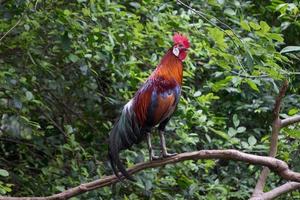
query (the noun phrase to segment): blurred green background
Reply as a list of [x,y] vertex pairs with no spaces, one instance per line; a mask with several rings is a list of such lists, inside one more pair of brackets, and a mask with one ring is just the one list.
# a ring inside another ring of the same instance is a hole
[[[184,68],[184,85],[178,109],[167,127],[167,143],[172,152],[183,152],[204,149],[226,149],[230,148],[265,156],[268,151],[273,104],[283,81],[287,79],[290,83],[281,114],[282,119],[300,113],[300,64],[300,40],[299,1],[263,0],[248,1],[240,0],[201,0],[184,2],[203,13],[209,22],[174,1],[151,0],[129,1],[91,0],[0,0],[0,191],[0,195],[23,196],[43,196],[58,193],[68,188],[112,174],[107,158],[107,141],[110,130],[122,107],[131,97],[155,67],[164,53],[172,44],[171,38],[174,32],[185,33],[191,40],[191,49]],[[135,175],[137,182],[106,187],[86,193],[71,199],[207,199],[248,199],[256,183],[261,167],[233,161],[200,160],[184,162],[159,168],[145,170]],[[282,130],[280,136],[278,158],[288,162],[292,169],[300,171],[300,127],[295,125]],[[128,167],[148,159],[146,141],[121,154]],[[268,180],[266,191],[282,184],[284,180],[272,173]],[[280,197],[284,199],[300,199],[299,190]],[[217,20],[217,18],[229,26],[231,30]],[[154,144],[159,144],[157,136]]]

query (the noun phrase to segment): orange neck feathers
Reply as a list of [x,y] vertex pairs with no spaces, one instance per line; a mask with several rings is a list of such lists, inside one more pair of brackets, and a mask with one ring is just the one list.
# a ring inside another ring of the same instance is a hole
[[160,63],[152,75],[153,77],[157,76],[162,77],[167,80],[173,81],[174,79],[178,84],[182,85],[183,71],[183,65],[181,60],[175,56],[172,52],[172,48],[170,49],[169,49],[162,59]]

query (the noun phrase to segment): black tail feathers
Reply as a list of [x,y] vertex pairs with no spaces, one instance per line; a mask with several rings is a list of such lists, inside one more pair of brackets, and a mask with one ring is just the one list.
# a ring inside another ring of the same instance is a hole
[[109,145],[108,154],[112,168],[114,173],[120,181],[123,177],[117,172],[120,171],[123,176],[132,181],[136,180],[129,174],[124,166],[121,161],[119,156],[119,152],[124,149],[131,147],[134,143],[138,143],[142,137],[141,131],[137,122],[134,112],[131,108],[130,101],[124,108],[121,115],[119,119],[115,124],[110,134],[109,139]]
[[[119,152],[113,153],[109,147],[109,155],[110,163],[114,173],[117,177],[119,180],[123,182],[122,180],[122,175],[123,175],[126,178],[132,181],[135,181],[135,179],[129,174],[120,160],[119,156]],[[119,173],[119,170],[121,172],[121,176]]]

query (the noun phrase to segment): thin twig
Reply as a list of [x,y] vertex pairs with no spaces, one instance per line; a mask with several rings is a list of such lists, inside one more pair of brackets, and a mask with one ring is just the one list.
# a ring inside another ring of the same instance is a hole
[[[222,28],[218,26],[212,22],[206,17],[210,16],[206,14],[205,13],[195,9],[188,5],[184,3],[180,0],[177,0],[177,2],[190,10],[201,17],[210,24],[218,28],[228,36],[232,40],[234,44],[238,49],[240,52],[240,45],[237,44],[232,36]],[[213,16],[216,20],[230,30],[235,37],[244,45],[243,41],[239,38],[239,36],[235,33],[233,29],[223,22],[217,18]],[[244,65],[243,65],[238,57],[236,57],[237,61],[244,72],[246,72]],[[247,52],[250,56],[250,57],[253,61],[253,58],[251,54]]]
[[[218,26],[217,26],[207,18],[208,15],[207,14],[195,9],[188,5],[184,3],[180,0],[178,0],[176,1],[190,10],[197,14],[205,20],[212,25],[217,27],[218,28],[223,32],[234,41],[234,40],[231,35],[227,33],[224,29]],[[229,26],[220,20],[216,17],[213,16],[213,18],[214,18],[220,23],[230,30],[231,30],[234,36],[239,39],[242,44],[243,42],[230,26]],[[237,44],[235,45],[238,47],[240,47]]]
[[241,74],[237,72],[233,71],[230,71],[230,73],[237,75],[240,77],[247,78],[252,78],[250,79],[255,78],[269,78],[269,76],[265,74],[264,74],[260,76],[247,75]]
[[63,127],[62,127],[53,119],[42,109],[40,109],[42,113],[52,124],[53,125],[63,134],[65,140],[67,140],[68,136],[69,137],[67,133],[63,130]]
[[0,39],[0,45],[2,41],[16,26],[21,22],[21,21],[23,17],[22,15],[15,25],[10,28]]
[[[91,128],[92,130],[96,132],[98,131],[93,124],[91,124],[88,120],[84,119],[85,118],[81,116],[80,113],[79,113],[75,111],[63,101],[60,100],[53,92],[49,91],[48,92],[52,97],[53,95],[53,97],[57,103],[57,104],[61,104],[68,110],[73,114],[75,115]],[[68,114],[67,111],[66,114]]]
[[[225,23],[218,19],[217,17],[209,15],[201,11],[197,10],[186,4],[180,0],[177,0],[177,2],[193,12],[199,16],[213,26],[216,27],[226,34],[233,42],[233,43],[238,49],[241,52],[242,49],[249,55],[252,61],[254,61],[254,59],[250,52],[247,49],[243,40],[236,34],[232,28]],[[208,17],[212,17],[212,18],[216,19],[216,21],[223,25],[231,31],[233,35],[234,36],[243,44],[243,48],[238,44],[236,42],[232,36],[222,28],[213,23]],[[242,75],[239,73],[236,74],[241,77],[252,78],[267,78],[268,76],[269,75],[265,75],[254,77],[253,77],[246,75]],[[246,72],[245,67],[242,63],[238,57],[236,57],[238,63],[242,69],[242,71],[247,73],[247,70]]]
[[10,142],[13,143],[25,145],[33,148],[37,149],[39,148],[35,145],[34,144],[22,141],[20,139],[16,138],[8,138],[0,137],[0,141]]

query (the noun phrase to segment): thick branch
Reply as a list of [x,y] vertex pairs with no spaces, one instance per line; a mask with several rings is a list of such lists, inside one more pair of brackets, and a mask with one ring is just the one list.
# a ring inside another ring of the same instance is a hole
[[[272,132],[270,140],[270,145],[269,156],[271,157],[275,157],[277,152],[278,141],[278,137],[281,127],[281,121],[279,115],[281,107],[281,103],[283,98],[285,95],[288,86],[288,82],[286,81],[285,81],[276,99],[273,111],[273,117]],[[262,194],[266,183],[267,177],[268,176],[270,171],[268,167],[264,167],[260,175],[254,190],[252,197],[258,196]]]
[[275,198],[281,195],[297,189],[300,189],[300,183],[296,182],[288,182],[268,192],[264,193],[261,195],[260,196],[251,198],[250,200],[270,200]]
[[286,81],[285,81],[276,99],[275,105],[273,111],[273,116],[272,133],[270,143],[271,143],[270,146],[269,156],[271,157],[275,157],[277,152],[278,137],[281,127],[281,121],[279,115],[281,107],[281,103],[283,98],[284,97],[288,86],[288,82]]
[[300,122],[300,115],[295,115],[295,116],[284,119],[281,121],[281,126],[282,128],[292,124]]
[[[167,164],[172,164],[183,161],[187,160],[210,159],[218,159],[233,160],[240,161],[256,165],[262,165],[268,167],[275,172],[284,179],[292,181],[300,182],[300,173],[295,172],[290,170],[285,162],[278,159],[265,156],[259,156],[251,154],[244,153],[237,150],[200,150],[202,151],[188,152],[179,154],[175,156],[153,161],[150,162],[140,163],[128,169],[129,174],[133,174],[145,169],[159,167],[163,166]],[[67,190],[58,194],[46,197],[0,197],[0,200],[56,200],[67,199],[89,191],[116,183],[118,180],[114,174],[110,176],[106,176],[101,179],[91,182],[82,184],[78,186]]]

